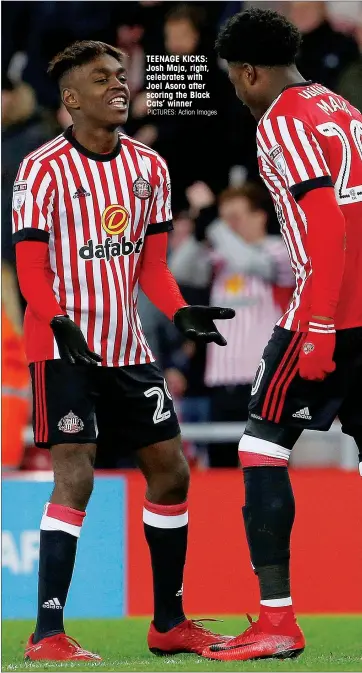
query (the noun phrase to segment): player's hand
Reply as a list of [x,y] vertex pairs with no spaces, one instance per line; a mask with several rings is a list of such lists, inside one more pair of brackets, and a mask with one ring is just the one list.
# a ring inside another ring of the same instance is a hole
[[202,306],[187,306],[180,309],[174,314],[174,324],[186,337],[197,342],[208,343],[215,342],[217,345],[224,346],[228,345],[226,341],[214,324],[214,320],[220,320],[231,319],[235,317],[235,311],[231,308],[226,308]]
[[78,364],[95,365],[103,360],[101,357],[89,349],[86,341],[80,328],[67,316],[56,316],[49,322],[52,329],[58,346],[59,353],[61,358],[71,364]]
[[299,374],[304,379],[321,381],[325,379],[327,375],[331,373],[336,369],[336,365],[333,359],[336,341],[336,336],[334,324],[319,323],[314,321],[309,323],[309,330],[303,342],[299,355]]

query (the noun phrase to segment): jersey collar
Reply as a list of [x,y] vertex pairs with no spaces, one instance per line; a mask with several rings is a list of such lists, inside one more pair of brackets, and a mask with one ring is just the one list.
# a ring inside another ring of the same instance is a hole
[[263,122],[267,117],[267,116],[279,100],[283,93],[290,88],[297,87],[302,87],[309,86],[313,84],[313,80],[309,80],[307,81],[301,82],[288,85],[283,88],[280,93],[274,100],[261,118],[258,123],[258,128],[260,127]]
[[287,90],[294,87],[303,87],[312,85],[314,83],[313,80],[308,80],[306,81],[299,82],[292,84],[288,85],[283,88],[281,92],[282,93]]
[[112,151],[105,154],[92,152],[80,144],[73,135],[73,126],[71,125],[64,131],[63,135],[66,139],[77,151],[85,156],[90,159],[97,161],[106,162],[111,160],[115,158],[119,155],[121,147],[121,142],[119,136],[116,145]]

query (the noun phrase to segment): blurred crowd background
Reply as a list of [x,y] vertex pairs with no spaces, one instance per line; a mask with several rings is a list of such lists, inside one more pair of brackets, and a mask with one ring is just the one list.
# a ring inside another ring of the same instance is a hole
[[[171,176],[174,229],[169,238],[169,264],[188,303],[234,306],[237,318],[224,328],[230,346],[200,348],[182,339],[168,320],[141,294],[138,308],[149,343],[163,369],[182,422],[245,422],[252,381],[264,346],[293,292],[293,279],[271,202],[258,177],[255,141],[255,121],[237,99],[225,72],[225,64],[216,57],[213,46],[218,29],[228,17],[250,5],[270,7],[287,15],[300,28],[304,39],[297,63],[303,76],[326,85],[349,99],[357,108],[362,109],[362,1],[304,2],[165,2],[154,0],[136,2],[76,1],[2,2],[2,325],[3,466],[8,468],[43,469],[49,466],[49,454],[24,443],[24,431],[32,415],[28,373],[22,346],[22,317],[25,305],[18,291],[11,240],[11,211],[12,187],[19,163],[24,156],[67,127],[71,121],[46,73],[48,61],[59,51],[76,39],[99,39],[120,47],[127,56],[129,83],[132,98],[129,120],[123,130],[158,151],[168,162]],[[209,72],[204,76],[211,98],[208,107],[217,111],[217,116],[147,116],[145,92],[145,54],[205,54],[208,58]],[[203,467],[237,467],[237,444],[225,441],[213,444],[185,442],[185,451],[192,465]],[[98,459],[98,467],[120,467],[116,447],[109,447]]]

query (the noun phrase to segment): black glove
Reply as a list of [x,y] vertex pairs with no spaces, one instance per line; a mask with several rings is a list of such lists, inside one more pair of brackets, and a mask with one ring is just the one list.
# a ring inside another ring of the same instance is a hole
[[218,320],[230,319],[235,317],[235,311],[230,308],[226,308],[202,306],[187,306],[180,309],[175,313],[173,321],[176,327],[188,338],[192,340],[207,343],[214,342],[222,347],[228,344],[224,338],[217,329],[213,321]]
[[100,356],[94,353],[89,349],[85,339],[81,330],[68,316],[56,316],[49,322],[52,329],[58,346],[59,353],[61,358],[71,364],[80,364],[95,365],[103,360]]

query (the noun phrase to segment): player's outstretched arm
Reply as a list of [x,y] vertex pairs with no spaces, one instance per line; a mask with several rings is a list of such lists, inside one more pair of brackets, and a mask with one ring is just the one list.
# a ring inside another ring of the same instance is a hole
[[147,236],[142,258],[140,277],[140,286],[146,295],[154,305],[170,319],[174,321],[175,326],[188,338],[197,341],[207,343],[214,342],[222,346],[226,346],[226,341],[214,324],[214,320],[229,319],[235,317],[234,309],[200,306],[188,306],[182,296],[176,281],[167,265],[167,232]]
[[96,364],[101,361],[100,357],[89,350],[85,339],[80,329],[64,312],[57,301],[51,287],[48,282],[45,271],[48,259],[48,244],[42,241],[30,240],[16,243],[16,259],[18,280],[21,291],[32,313],[40,320],[49,324],[53,331],[58,347],[60,357],[72,364]]
[[335,332],[334,317],[338,303],[344,268],[345,246],[345,220],[336,200],[333,187],[324,187],[306,193],[299,202],[307,218],[307,244],[312,266],[312,288],[311,307],[309,321],[309,330],[302,346],[299,358],[299,372],[302,378],[313,380],[323,380],[327,375],[335,370],[335,363],[333,359],[335,347]]

